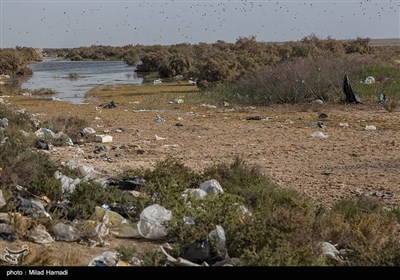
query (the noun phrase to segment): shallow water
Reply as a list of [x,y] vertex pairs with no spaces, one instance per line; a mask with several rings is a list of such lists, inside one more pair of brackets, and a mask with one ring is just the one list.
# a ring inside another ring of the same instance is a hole
[[[28,65],[33,71],[32,77],[22,83],[22,87],[28,89],[50,88],[58,92],[54,97],[66,101],[74,103],[80,103],[84,102],[84,96],[86,92],[96,86],[119,84],[143,84],[143,78],[138,76],[134,71],[135,67],[130,66],[122,61],[71,61],[49,60]],[[80,78],[72,79],[67,76],[71,73],[77,73]]]

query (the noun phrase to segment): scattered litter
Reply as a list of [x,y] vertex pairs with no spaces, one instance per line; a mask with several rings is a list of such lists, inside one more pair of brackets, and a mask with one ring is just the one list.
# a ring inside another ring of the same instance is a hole
[[4,119],[0,119],[0,127],[5,128],[8,126],[9,122],[7,118],[2,118]]
[[188,226],[195,225],[195,222],[193,218],[191,217],[184,217],[183,221],[185,226]]
[[75,227],[60,222],[55,225],[54,225],[52,229],[56,240],[69,242],[73,242],[78,240],[82,238],[81,237],[78,231]]
[[355,104],[363,103],[359,97],[353,90],[351,85],[347,74],[345,74],[343,84],[343,91],[346,97],[346,103],[357,103]]
[[329,116],[325,113],[320,113],[319,115],[319,119],[329,118],[327,117]]
[[163,147],[179,147],[179,145],[177,144],[165,144],[167,145],[163,145]]
[[55,135],[54,132],[49,129],[45,128],[41,128],[36,131],[35,130],[35,135],[38,137],[42,138],[45,137],[49,137],[54,138]]
[[97,120],[101,120],[101,118],[97,116],[93,119]]
[[160,79],[155,79],[157,80],[153,80],[153,85],[158,85],[162,84],[162,80]]
[[365,84],[371,84],[375,83],[375,78],[372,76],[368,76],[364,81]]
[[315,99],[310,102],[313,104],[321,104],[322,105],[324,103],[323,100],[319,99]]
[[318,132],[313,132],[311,135],[311,137],[315,138],[319,138],[324,139],[329,137],[322,132],[316,131]]
[[139,232],[137,226],[137,224],[121,224],[121,225],[117,227],[112,227],[114,228],[110,229],[111,234],[119,238],[130,238],[141,239],[142,237]]
[[394,197],[394,193],[390,191],[381,190],[379,191],[378,191],[370,193],[370,195],[382,198],[383,199],[387,199],[392,198]]
[[18,212],[23,213],[21,214],[29,215],[33,217],[44,217],[51,218],[51,216],[44,210],[44,206],[40,201],[32,199],[32,200],[25,199],[18,195],[15,199],[14,198],[17,208]]
[[84,150],[78,147],[75,147],[74,152],[77,154],[84,154]]
[[379,103],[382,104],[386,102],[386,98],[387,99],[385,94],[384,93],[380,93],[378,97]]
[[118,257],[116,253],[114,252],[107,251],[105,252],[104,252],[100,255],[94,258],[89,262],[88,266],[104,266],[109,267],[116,266],[118,262]]
[[326,125],[323,123],[319,121],[318,120],[317,125],[318,127],[324,129],[322,128],[326,128]]
[[0,190],[0,208],[4,207],[6,204],[6,202],[1,189]]
[[166,138],[161,137],[157,135],[155,135],[155,137],[157,141],[160,140],[165,140]]
[[97,154],[105,152],[107,152],[107,148],[105,146],[101,146],[97,148],[92,152],[96,154]]
[[184,99],[180,98],[176,98],[175,100],[174,98],[174,103],[179,104],[183,104],[184,103]]
[[103,143],[107,143],[112,142],[113,138],[112,136],[108,135],[96,135],[95,137],[95,141],[98,142]]
[[246,120],[251,120],[264,121],[268,121],[272,119],[272,117],[268,117],[254,116],[250,116],[252,117],[247,117]]
[[199,188],[203,190],[209,194],[214,193],[222,193],[224,192],[221,186],[217,180],[213,179],[206,181],[202,183],[201,183]]
[[147,239],[158,239],[166,237],[168,233],[167,230],[163,224],[164,222],[169,221],[172,217],[172,212],[157,204],[152,204],[154,205],[149,206],[144,209],[140,215],[140,220],[137,226],[140,234]]
[[209,104],[202,104],[202,106],[207,108],[208,109],[216,109],[217,107],[217,106]]
[[335,246],[328,242],[322,242],[320,244],[322,252],[323,255],[333,259],[340,262],[342,261],[340,258],[340,253]]
[[114,181],[110,182],[111,187],[112,186],[116,185],[121,190],[132,190],[139,191],[143,187],[146,185],[146,181],[144,178],[138,177],[134,177],[136,178],[128,179],[122,179],[116,182]]
[[196,263],[201,263],[210,259],[211,255],[210,254],[210,245],[208,241],[206,240],[201,240],[203,241],[198,241],[191,244],[187,246],[184,246],[181,254],[182,258],[183,258]]
[[205,190],[201,189],[187,189],[184,191],[183,192],[181,196],[182,196],[186,202],[187,198],[188,198],[196,200],[205,198],[207,196],[207,192]]
[[176,123],[175,126],[180,127],[185,126],[181,123]]
[[115,130],[117,133],[122,133],[124,130],[121,128],[119,128]]
[[0,232],[0,240],[4,240],[7,241],[12,242],[16,240],[16,237],[14,233]]
[[111,102],[102,106],[102,108],[111,109],[112,108],[116,108],[117,106],[114,101],[111,101]]
[[[180,257],[177,259],[173,257],[167,253],[162,245],[160,245],[160,249],[162,253],[166,256],[167,259],[167,263],[169,263],[175,266],[201,266],[188,260],[184,259]],[[204,262],[202,265],[207,266],[208,266],[208,264]]]
[[154,121],[158,123],[162,123],[165,122],[165,119],[159,116],[158,115]]
[[66,140],[65,140],[67,145],[69,146],[73,146],[74,144],[71,138],[66,138]]
[[68,194],[73,192],[77,184],[78,185],[81,181],[82,180],[78,178],[74,179],[62,174],[60,171],[55,171],[54,175],[55,179],[57,179],[61,181],[61,184],[62,194]]
[[51,235],[47,232],[45,227],[43,225],[39,224],[33,229],[32,229],[28,232],[28,236],[27,236],[30,241],[40,244],[49,244],[53,242],[54,242],[54,240]]
[[215,229],[211,231],[210,232],[208,236],[211,244],[215,246],[219,251],[224,253],[225,256],[223,257],[226,257],[226,238],[224,230],[222,226],[218,225],[216,225],[216,229]]
[[373,131],[377,129],[376,126],[372,125],[366,125],[365,130],[368,131]]
[[223,104],[224,107],[228,107],[231,105],[229,103],[224,101]]
[[83,134],[86,135],[94,134],[97,132],[91,127],[85,127],[82,131]]
[[349,126],[349,124],[347,123],[339,123],[339,126],[344,128],[348,128]]

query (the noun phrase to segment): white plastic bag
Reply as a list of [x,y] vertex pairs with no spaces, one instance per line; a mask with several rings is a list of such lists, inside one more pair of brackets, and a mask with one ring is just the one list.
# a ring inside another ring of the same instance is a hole
[[144,209],[140,215],[140,220],[137,226],[139,232],[144,238],[149,239],[160,239],[164,237],[168,234],[167,230],[163,224],[164,222],[169,221],[172,217],[172,212],[157,204],[154,204]]

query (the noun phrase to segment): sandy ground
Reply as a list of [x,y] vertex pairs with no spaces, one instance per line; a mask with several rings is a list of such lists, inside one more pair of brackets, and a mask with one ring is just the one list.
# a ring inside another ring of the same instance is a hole
[[[197,170],[201,170],[216,163],[231,162],[237,154],[247,163],[257,165],[279,185],[297,190],[307,195],[317,203],[329,206],[338,200],[363,195],[380,197],[386,204],[397,204],[400,199],[398,172],[400,165],[400,113],[398,109],[390,113],[374,101],[360,105],[330,105],[326,104],[280,105],[265,107],[242,107],[217,105],[216,109],[210,109],[195,101],[193,88],[181,87],[178,91],[171,90],[146,95],[137,88],[116,89],[90,92],[98,98],[85,104],[73,104],[57,101],[45,101],[23,96],[10,97],[5,100],[20,108],[25,108],[39,119],[44,120],[60,115],[69,116],[78,116],[87,120],[97,133],[113,135],[113,143],[105,144],[111,163],[93,152],[100,143],[86,143],[78,146],[85,152],[82,154],[76,153],[76,147],[59,147],[49,153],[54,159],[63,161],[73,159],[91,164],[97,170],[111,176],[125,169],[152,166],[158,161],[172,156],[182,160],[185,164]],[[117,108],[105,109],[98,106],[113,100],[117,103]],[[327,135],[327,139],[318,139],[311,137],[312,132],[320,131]],[[184,104],[168,103],[178,97],[184,97]],[[373,131],[365,131],[365,125],[375,125],[377,129]],[[245,120],[253,116],[264,117],[268,120]],[[323,111],[329,118],[319,120],[318,116]],[[165,119],[163,123],[154,122],[157,115]],[[323,128],[315,127],[320,120],[327,127]],[[139,111],[141,109],[161,109],[165,111]],[[339,123],[348,123],[348,127],[341,127]],[[177,122],[184,126],[176,126]],[[157,140],[157,136],[165,139]]]

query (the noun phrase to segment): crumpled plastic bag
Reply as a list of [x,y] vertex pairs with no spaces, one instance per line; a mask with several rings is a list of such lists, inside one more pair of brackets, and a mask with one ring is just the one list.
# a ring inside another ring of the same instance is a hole
[[149,239],[160,239],[167,236],[168,232],[163,223],[172,219],[172,212],[161,206],[157,204],[154,204],[144,209],[140,215],[140,220],[138,224],[138,231],[144,238]]

